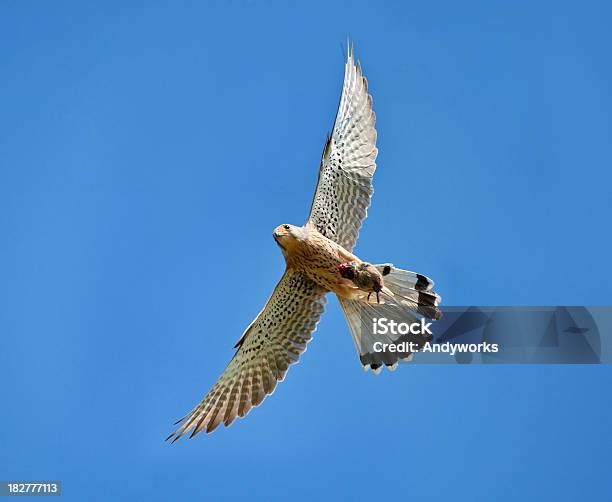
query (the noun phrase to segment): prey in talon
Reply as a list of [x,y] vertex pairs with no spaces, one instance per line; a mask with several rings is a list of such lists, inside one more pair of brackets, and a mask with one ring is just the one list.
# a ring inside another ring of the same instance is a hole
[[358,288],[363,291],[368,293],[367,300],[368,302],[372,293],[376,294],[377,303],[380,303],[380,293],[384,287],[383,275],[388,275],[392,267],[388,266],[383,267],[382,274],[377,268],[371,264],[364,262],[358,264],[353,261],[343,263],[338,266],[339,273],[343,278],[348,279]]

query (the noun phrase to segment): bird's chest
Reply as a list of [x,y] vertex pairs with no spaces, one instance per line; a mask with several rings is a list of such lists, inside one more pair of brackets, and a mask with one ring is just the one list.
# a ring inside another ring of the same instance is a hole
[[294,268],[300,270],[325,289],[334,291],[339,283],[343,283],[344,281],[339,272],[338,266],[346,260],[338,246],[335,243],[323,238],[317,239],[307,239],[299,243],[294,248],[288,259],[288,264]]

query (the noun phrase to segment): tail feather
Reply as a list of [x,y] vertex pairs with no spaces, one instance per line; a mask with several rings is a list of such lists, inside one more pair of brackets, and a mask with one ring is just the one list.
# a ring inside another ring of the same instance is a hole
[[382,264],[374,265],[385,277],[385,281],[391,280],[397,283],[401,283],[410,288],[421,291],[428,291],[432,289],[435,284],[431,279],[423,275],[414,272],[396,268],[392,264],[386,263],[388,264]]
[[410,351],[400,352],[375,352],[374,347],[375,342],[388,343],[397,343],[401,341],[411,341],[422,346],[427,340],[417,335],[402,335],[398,337],[391,334],[383,335],[379,334],[373,335],[371,325],[373,319],[383,317],[409,323],[416,322],[417,318],[415,314],[405,309],[402,313],[402,318],[398,319],[398,313],[396,308],[388,303],[372,304],[357,300],[338,298],[350,328],[352,337],[361,362],[365,370],[372,369],[374,373],[378,375],[383,365],[394,370],[398,361],[403,360],[409,361],[412,357]]
[[396,268],[392,265],[388,264],[374,265],[381,272],[388,270],[388,274],[384,276],[384,282],[385,286],[391,293],[386,292],[390,302],[402,305],[417,312],[430,319],[438,320],[443,314],[438,307],[441,301],[441,297],[432,290],[434,282],[424,275],[409,271]]
[[367,301],[366,296],[350,299],[338,297],[350,328],[354,342],[364,369],[371,369],[378,375],[383,365],[393,371],[400,360],[411,361],[412,355],[409,350],[402,352],[378,352],[374,350],[374,342],[388,343],[413,342],[420,349],[431,338],[423,335],[410,333],[402,335],[373,333],[372,324],[374,318],[386,318],[401,323],[411,323],[418,322],[421,316],[430,319],[438,319],[443,315],[438,306],[442,298],[431,290],[434,284],[432,280],[420,274],[395,268],[389,264],[375,265],[384,277],[384,288],[380,297],[381,302]]

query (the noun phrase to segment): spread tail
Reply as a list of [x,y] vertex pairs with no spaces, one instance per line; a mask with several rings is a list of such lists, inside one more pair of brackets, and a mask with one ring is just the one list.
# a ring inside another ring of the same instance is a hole
[[374,346],[375,342],[388,343],[411,342],[420,349],[432,337],[428,334],[394,334],[390,332],[373,334],[373,319],[385,318],[401,323],[418,323],[421,317],[436,320],[443,316],[438,306],[442,298],[432,290],[434,284],[432,280],[420,274],[396,268],[389,264],[374,265],[384,277],[384,287],[380,296],[380,304],[375,299],[367,300],[367,295],[352,299],[338,297],[350,328],[352,336],[362,364],[365,370],[370,368],[378,375],[383,365],[394,371],[399,360],[411,361],[412,355],[410,349],[402,352],[376,351]]

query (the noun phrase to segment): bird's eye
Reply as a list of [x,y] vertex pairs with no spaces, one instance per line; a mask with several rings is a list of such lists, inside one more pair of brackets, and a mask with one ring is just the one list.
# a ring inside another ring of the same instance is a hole
[[284,224],[286,225],[283,225],[283,228],[288,231],[289,229],[290,231],[290,226],[288,224]]

